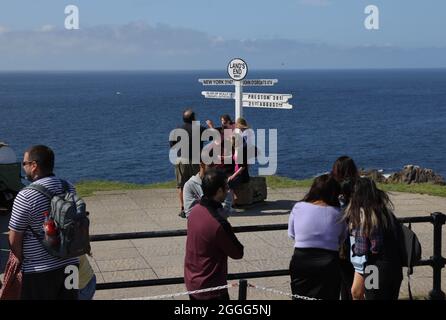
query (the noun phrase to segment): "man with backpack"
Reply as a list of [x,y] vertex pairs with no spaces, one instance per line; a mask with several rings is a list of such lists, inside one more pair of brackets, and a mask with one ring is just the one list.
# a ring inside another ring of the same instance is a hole
[[22,165],[27,178],[33,183],[28,187],[21,190],[15,199],[9,225],[9,241],[11,250],[22,264],[23,279],[21,297],[26,300],[43,299],[51,299],[76,300],[78,296],[77,283],[70,286],[70,278],[66,282],[67,277],[72,276],[71,270],[77,270],[79,263],[79,258],[75,256],[67,257],[57,256],[50,252],[44,244],[46,236],[42,226],[50,221],[55,206],[53,199],[48,198],[52,195],[75,194],[75,189],[72,185],[58,178],[53,174],[54,162],[54,153],[49,147],[41,145],[31,147],[25,152]]

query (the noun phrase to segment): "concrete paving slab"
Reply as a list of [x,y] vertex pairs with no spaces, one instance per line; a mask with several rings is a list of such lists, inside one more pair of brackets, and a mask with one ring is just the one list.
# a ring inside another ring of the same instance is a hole
[[[183,277],[184,275],[184,270],[183,263],[180,264],[176,266],[163,266],[154,268],[154,272],[155,272],[158,278],[166,278],[179,277]],[[185,289],[186,288],[182,289],[185,290]]]
[[96,263],[102,273],[110,271],[132,270],[139,269],[143,269],[150,268],[146,261],[141,257],[136,258],[117,259],[109,260],[96,260]]
[[101,251],[106,249],[110,249],[110,250],[114,249],[133,248],[135,247],[131,240],[116,240],[112,241],[99,241],[91,242],[92,251],[94,256],[96,251]]
[[[149,287],[141,287],[129,289],[115,289],[103,291],[97,291],[95,295],[95,300],[116,300],[137,298],[144,297],[148,297],[160,295],[173,293],[186,291],[184,285],[165,285],[167,286]],[[176,300],[189,300],[188,296],[181,298],[177,298]],[[167,298],[163,300],[175,300],[172,298]]]
[[157,279],[158,277],[152,269],[137,269],[135,270],[127,270],[117,271],[103,272],[101,273],[105,282],[110,282],[131,281],[138,280],[153,279]]
[[[157,270],[158,270],[158,268],[166,267],[170,267],[181,266],[181,268],[183,268],[184,262],[184,253],[180,255],[173,255],[159,256],[155,259],[151,259],[151,256],[145,256],[146,260],[151,267]],[[139,251],[140,253],[141,255],[141,251]]]

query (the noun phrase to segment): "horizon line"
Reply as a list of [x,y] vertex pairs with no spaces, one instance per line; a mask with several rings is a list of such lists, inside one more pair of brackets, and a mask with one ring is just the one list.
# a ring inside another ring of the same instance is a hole
[[[114,72],[118,73],[121,72],[125,73],[132,72],[208,72],[227,72],[224,68],[219,69],[209,68],[199,68],[195,69],[57,69],[53,70],[49,69],[39,69],[9,70],[0,70],[0,73],[76,73],[80,73],[95,72],[99,73]],[[391,70],[446,70],[446,66],[441,67],[362,67],[340,68],[332,67],[334,68],[292,68],[288,69],[276,68],[260,68],[250,72],[271,71],[368,71]]]

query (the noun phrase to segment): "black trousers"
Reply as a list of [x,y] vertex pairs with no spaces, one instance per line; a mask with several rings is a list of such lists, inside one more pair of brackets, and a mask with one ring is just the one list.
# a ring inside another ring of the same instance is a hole
[[303,296],[325,300],[339,300],[341,277],[340,270],[339,255],[337,251],[333,251],[321,249],[305,248],[295,248],[293,256],[290,264],[291,286],[292,293]]
[[341,288],[340,292],[341,300],[352,300],[351,289],[353,283],[354,275],[354,268],[350,261],[344,259],[340,259],[341,281]]
[[65,267],[63,267],[58,269],[45,272],[27,273],[23,273],[22,289],[21,296],[21,300],[78,300],[78,290],[74,289],[67,289],[65,286],[65,280],[68,275],[65,272]]
[[366,300],[397,300],[399,296],[400,287],[402,282],[403,277],[402,272],[402,268],[397,262],[379,260],[369,264],[375,265],[378,269],[378,273],[379,281],[378,279],[379,289],[365,289],[365,296]]

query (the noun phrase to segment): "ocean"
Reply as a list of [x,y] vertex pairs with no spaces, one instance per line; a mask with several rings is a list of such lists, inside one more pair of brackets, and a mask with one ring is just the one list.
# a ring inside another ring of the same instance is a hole
[[[56,152],[56,174],[73,182],[84,180],[100,179],[138,183],[153,183],[174,179],[174,169],[169,160],[168,133],[182,122],[182,111],[187,107],[192,107],[203,124],[208,118],[218,123],[220,114],[234,115],[234,101],[206,99],[200,93],[205,90],[220,91],[234,91],[233,86],[204,87],[198,82],[198,78],[228,78],[224,71],[150,72],[40,72],[0,73],[0,140],[9,143],[21,158],[25,149],[32,144],[47,144]],[[292,93],[293,110],[244,108],[244,115],[251,127],[258,129],[278,128],[278,160],[277,174],[297,179],[308,178],[329,170],[336,158],[342,155],[350,155],[361,169],[381,169],[385,174],[397,171],[407,164],[414,164],[429,168],[446,177],[446,70],[338,70],[250,71],[248,79],[279,79],[274,87],[248,87],[245,92]]]

